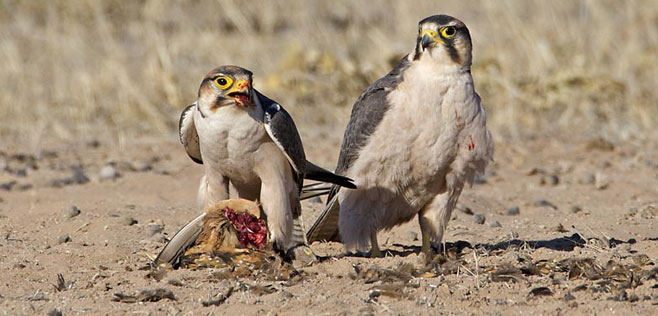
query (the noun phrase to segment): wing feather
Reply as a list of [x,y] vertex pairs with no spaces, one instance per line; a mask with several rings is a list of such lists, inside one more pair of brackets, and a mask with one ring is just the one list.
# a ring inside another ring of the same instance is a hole
[[196,163],[203,164],[200,150],[199,139],[196,128],[194,122],[194,110],[196,109],[197,103],[195,103],[186,107],[181,114],[179,122],[179,134],[180,140],[184,147],[189,157]]
[[264,125],[268,134],[275,144],[281,149],[300,180],[303,179],[306,168],[306,160],[302,142],[297,129],[292,118],[286,110],[279,104],[263,95],[259,92],[254,90],[264,111]]
[[[390,107],[387,97],[390,91],[394,90],[403,79],[403,73],[410,65],[408,54],[400,60],[389,73],[375,82],[362,93],[354,105],[351,113],[350,120],[346,128],[335,173],[343,176],[359,157],[360,151],[366,144],[369,137],[375,130]],[[338,226],[339,212],[338,202],[335,198],[340,189],[339,185],[333,185],[327,199],[327,206],[321,215],[308,232],[307,237],[310,242],[318,240],[337,240],[339,236]]]

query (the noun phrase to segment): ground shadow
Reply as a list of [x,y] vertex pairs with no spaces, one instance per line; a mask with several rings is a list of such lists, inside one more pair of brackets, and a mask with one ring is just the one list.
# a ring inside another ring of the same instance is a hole
[[[573,235],[556,238],[548,240],[526,240],[516,239],[490,244],[486,243],[472,244],[466,241],[446,242],[444,246],[446,250],[454,249],[457,253],[461,252],[464,248],[479,249],[484,249],[489,251],[502,250],[518,247],[526,247],[532,249],[544,248],[559,251],[572,251],[577,247],[584,247],[587,242],[581,235],[574,233]],[[398,244],[393,244],[393,246],[404,248],[400,251],[383,249],[383,252],[396,256],[406,256],[420,252],[420,247]],[[621,244],[636,244],[636,239],[630,239],[626,241],[613,238],[607,240],[608,247],[613,248]]]

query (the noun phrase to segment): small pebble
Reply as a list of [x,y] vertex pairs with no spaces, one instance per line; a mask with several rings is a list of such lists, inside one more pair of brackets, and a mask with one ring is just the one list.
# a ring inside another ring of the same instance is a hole
[[318,196],[314,197],[311,200],[312,203],[322,203],[322,199]]
[[464,213],[469,215],[473,215],[474,214],[472,210],[468,206],[461,204],[457,204],[456,207],[457,210],[459,210]]
[[573,206],[572,206],[570,210],[572,214],[573,213],[577,213],[583,210],[582,209],[580,206],[575,205]]
[[73,167],[72,168],[72,176],[71,181],[72,179],[73,183],[80,184],[84,184],[90,181],[88,177],[86,175],[82,167],[83,166],[75,166]]
[[126,216],[121,219],[121,223],[127,226],[131,226],[137,224],[138,222],[137,220],[130,216]]
[[538,207],[550,207],[556,210],[559,208],[550,202],[546,200],[539,200],[535,202],[534,205]]
[[159,233],[152,235],[150,238],[151,241],[159,243],[164,243],[167,241],[166,237],[162,234],[160,233]]
[[582,184],[594,184],[596,180],[596,176],[594,174],[590,173],[585,173],[579,181]]
[[520,208],[517,206],[513,207],[512,207],[507,210],[507,215],[511,216],[515,216],[520,214]]
[[601,190],[607,188],[610,182],[605,174],[598,172],[595,177],[595,181],[594,184],[596,188],[596,189]]
[[53,309],[48,312],[47,316],[62,316],[63,314],[57,309]]
[[418,233],[410,230],[405,234],[407,234],[407,238],[413,241],[414,241],[418,240]]
[[106,165],[100,170],[99,174],[99,178],[101,181],[106,180],[114,180],[119,177],[119,174],[115,167],[111,165]]
[[16,170],[16,175],[19,177],[26,177],[27,175],[27,170],[25,168],[21,168],[21,169]]
[[71,241],[71,237],[68,235],[61,235],[57,237],[57,244],[61,244],[70,242]]
[[78,216],[81,212],[76,206],[72,205],[68,207],[67,207],[65,211],[64,212],[64,217],[67,218],[72,218]]
[[152,170],[152,166],[150,162],[142,161],[137,161],[139,162],[135,162],[133,165],[134,170],[140,172],[144,172]]
[[13,181],[13,180],[8,182],[0,184],[0,190],[9,191],[11,191],[13,187],[17,184],[17,181]]
[[489,225],[490,227],[495,228],[502,227],[501,223],[497,221],[492,221],[494,222],[490,222]]
[[556,175],[545,175],[540,178],[540,184],[543,185],[548,185],[555,186],[559,184],[559,177]]
[[485,220],[485,216],[481,214],[476,214],[474,217],[474,222],[481,225],[484,224]]
[[153,236],[163,231],[163,226],[156,224],[152,224],[148,225],[148,234],[149,236]]

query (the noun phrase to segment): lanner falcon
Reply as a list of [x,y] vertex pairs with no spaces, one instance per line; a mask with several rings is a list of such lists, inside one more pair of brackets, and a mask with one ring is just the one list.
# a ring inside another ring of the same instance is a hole
[[486,115],[479,96],[475,91],[470,70],[472,45],[469,32],[465,24],[456,18],[445,15],[436,15],[420,20],[416,44],[411,53],[401,59],[390,73],[378,80],[364,91],[354,105],[345,133],[335,173],[354,179],[358,190],[341,190],[336,186],[332,187],[325,210],[306,235],[309,241],[342,241],[347,251],[365,251],[370,241],[371,256],[381,256],[377,242],[377,233],[408,221],[418,214],[422,237],[422,252],[427,254],[440,245],[447,224],[465,183],[472,184],[475,174],[483,172],[493,155],[493,141],[486,127]]
[[[204,165],[205,172],[198,191],[197,201],[202,210],[230,197],[229,191],[236,192],[238,197],[250,200],[259,200],[267,217],[268,228],[275,246],[293,257],[300,255],[313,257],[305,237],[301,214],[300,193],[304,178],[328,182],[352,188],[356,187],[348,178],[338,176],[307,161],[299,134],[291,117],[280,104],[268,98],[253,88],[251,71],[235,66],[222,66],[211,71],[205,76],[199,89],[197,101],[182,112],[179,126],[180,138],[191,160]],[[186,239],[194,237],[183,234],[177,238]]]

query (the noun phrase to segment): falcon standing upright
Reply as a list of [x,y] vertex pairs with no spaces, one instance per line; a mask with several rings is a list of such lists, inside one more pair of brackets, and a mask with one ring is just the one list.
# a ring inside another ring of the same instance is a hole
[[[304,178],[330,182],[347,187],[354,187],[350,179],[338,176],[307,161],[299,134],[291,117],[281,105],[263,95],[252,87],[252,72],[236,66],[222,66],[211,71],[205,76],[199,89],[197,101],[182,112],[179,124],[180,138],[191,160],[204,165],[205,173],[201,180],[197,198],[199,206],[203,209],[229,198],[229,187],[242,199],[259,200],[267,217],[268,229],[277,248],[295,257],[300,254],[313,257],[305,237],[301,214],[300,195]],[[176,237],[185,245],[198,234],[200,227],[192,225],[188,232]],[[200,222],[202,216],[195,221]]]
[[306,235],[310,242],[318,240],[337,241],[341,239],[347,251],[365,251],[370,242],[372,256],[381,256],[376,237],[379,230],[388,229],[405,222],[418,215],[422,236],[422,252],[427,253],[439,246],[447,224],[465,183],[472,184],[475,174],[483,172],[493,155],[493,141],[487,128],[485,110],[474,88],[470,70],[472,45],[469,32],[465,24],[456,18],[445,15],[434,15],[420,21],[416,45],[412,52],[400,60],[393,70],[366,89],[354,105],[344,136],[337,167],[335,173],[354,179],[358,190],[340,190],[336,185],[331,190],[325,210]]

